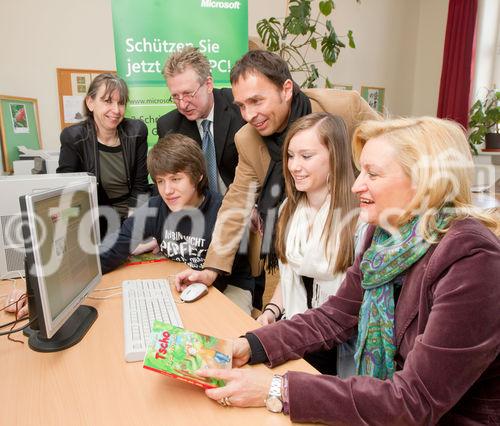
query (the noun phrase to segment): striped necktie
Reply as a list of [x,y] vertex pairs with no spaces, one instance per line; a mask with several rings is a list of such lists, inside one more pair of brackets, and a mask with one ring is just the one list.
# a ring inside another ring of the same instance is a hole
[[212,134],[210,130],[210,120],[205,119],[201,122],[203,130],[202,147],[203,153],[206,161],[209,186],[210,189],[215,192],[218,192],[217,171],[216,155],[214,142]]

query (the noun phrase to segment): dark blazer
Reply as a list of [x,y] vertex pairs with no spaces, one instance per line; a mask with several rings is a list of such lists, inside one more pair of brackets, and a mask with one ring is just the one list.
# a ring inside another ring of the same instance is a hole
[[[241,116],[239,109],[233,102],[233,97],[231,89],[227,88],[221,89],[214,89],[214,121],[213,125],[214,131],[214,139],[216,152],[218,171],[226,186],[228,186],[233,182],[235,174],[235,169],[238,162],[238,153],[234,141],[234,135],[245,123]],[[163,137],[169,133],[179,133],[194,139],[201,147],[202,141],[197,126],[196,121],[190,121],[176,109],[160,117],[157,122],[157,130],[159,138]]]
[[[60,135],[61,146],[57,173],[86,172],[95,175],[98,183],[98,195],[99,205],[110,205],[110,200],[100,184],[98,148],[94,125],[88,120],[64,129]],[[149,192],[148,176],[146,163],[147,151],[147,127],[141,120],[124,119],[117,128],[122,147],[129,190],[128,203],[130,207],[135,207],[138,195]]]
[[[126,219],[120,230],[118,237],[111,247],[101,246],[100,260],[103,273],[107,273],[116,268],[128,258],[131,248],[150,237],[154,237],[158,243],[161,251],[168,259],[185,264],[189,267],[198,270],[202,268],[205,254],[212,238],[212,232],[222,200],[221,194],[212,192],[207,188],[204,192],[204,199],[197,209],[194,217],[191,209],[172,212],[160,196],[152,196],[147,203],[135,211],[133,215]],[[223,293],[229,284],[250,291],[254,291],[254,283],[246,257],[236,256],[231,275],[219,275],[214,283],[215,287]],[[201,216],[203,220],[203,226],[192,226],[192,218]],[[137,229],[136,223],[141,223],[141,234],[135,236]],[[182,245],[187,250],[179,250]]]

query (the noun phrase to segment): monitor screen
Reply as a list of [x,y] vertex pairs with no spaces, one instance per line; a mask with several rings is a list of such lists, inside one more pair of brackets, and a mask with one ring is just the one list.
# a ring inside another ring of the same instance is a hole
[[19,197],[23,195],[59,188],[71,184],[95,181],[95,177],[91,176],[86,173],[66,173],[64,174],[20,175],[0,176],[0,192],[1,196],[0,211],[0,278],[18,278],[24,275],[25,271],[24,260],[25,254],[22,227],[21,213],[19,203]]
[[[94,186],[90,182],[70,185],[63,188],[44,191],[20,197],[21,208],[23,215],[23,230],[26,252],[26,271],[27,283],[33,292],[29,315],[36,314],[38,318],[39,338],[50,339],[63,327],[79,307],[86,296],[100,280],[101,274],[98,246],[98,208],[94,182]],[[31,313],[33,304],[36,312]]]

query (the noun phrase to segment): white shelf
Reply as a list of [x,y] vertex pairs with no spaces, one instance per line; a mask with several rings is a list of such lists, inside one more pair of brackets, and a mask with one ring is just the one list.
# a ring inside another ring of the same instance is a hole
[[482,150],[478,150],[478,155],[489,156],[500,156],[500,151],[494,152],[483,152]]

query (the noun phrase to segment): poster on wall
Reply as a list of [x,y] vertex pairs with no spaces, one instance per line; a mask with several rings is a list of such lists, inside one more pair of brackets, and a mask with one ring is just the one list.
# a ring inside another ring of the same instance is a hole
[[30,131],[27,114],[26,113],[26,108],[24,104],[18,103],[9,103],[10,114],[12,122],[12,126],[14,133],[30,133]]
[[116,74],[116,71],[105,70],[56,68],[57,76],[60,114],[61,130],[85,119],[84,104],[84,100],[91,83],[96,76],[102,73],[109,73]]
[[146,0],[139,2],[135,0],[112,0],[113,26],[117,72],[129,85],[129,101],[126,113],[126,117],[142,119],[149,128],[148,145],[153,145],[157,142],[156,125],[157,119],[176,107],[168,92],[162,70],[166,60],[171,54],[188,46],[198,47],[201,52],[206,55],[210,62],[215,87],[226,87],[230,85],[229,76],[232,65],[248,50],[248,0],[231,1],[227,0],[216,1],[206,0],[166,0],[159,2],[155,0]]
[[71,78],[72,96],[85,96],[90,85],[91,81],[91,74],[85,73],[71,73]]
[[2,166],[4,171],[9,173],[13,171],[13,162],[19,159],[19,151],[18,147],[23,146],[29,149],[38,149],[43,148],[40,135],[41,135],[39,124],[37,99],[14,96],[0,95],[0,142],[2,154]]
[[385,89],[380,87],[373,87],[361,86],[361,95],[368,103],[372,108],[381,113],[383,113],[384,107]]

